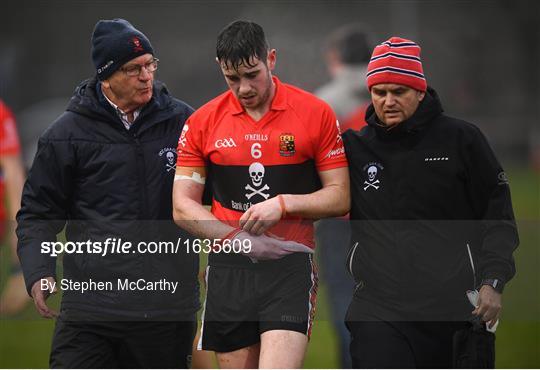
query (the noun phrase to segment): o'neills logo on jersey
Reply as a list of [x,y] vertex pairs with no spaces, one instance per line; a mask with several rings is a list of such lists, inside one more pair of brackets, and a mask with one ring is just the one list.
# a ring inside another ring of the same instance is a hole
[[279,152],[281,156],[287,157],[292,156],[295,154],[295,146],[294,135],[286,133],[280,134]]
[[227,138],[223,139],[219,139],[215,141],[215,148],[231,148],[236,147],[236,144],[232,138]]
[[249,134],[245,134],[244,139],[246,141],[261,141],[265,142],[268,141],[268,135],[266,134],[255,133],[251,133]]

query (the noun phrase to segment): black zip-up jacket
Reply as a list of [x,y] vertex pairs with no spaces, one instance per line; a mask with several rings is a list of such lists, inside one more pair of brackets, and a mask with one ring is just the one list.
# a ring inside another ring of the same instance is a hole
[[359,132],[347,131],[343,136],[350,169],[352,203],[351,207],[352,239],[347,265],[358,284],[354,298],[363,302],[364,314],[394,320],[466,320],[473,308],[466,298],[465,292],[476,288],[483,279],[498,279],[500,287],[511,279],[516,271],[512,255],[519,242],[511,202],[508,182],[502,168],[481,131],[470,123],[446,116],[435,91],[430,88],[412,117],[390,130],[381,125],[371,104],[366,113],[367,126]]
[[[64,227],[66,240],[74,242],[101,242],[103,247],[107,238],[118,243],[132,242],[130,253],[112,253],[110,244],[106,255],[87,253],[86,244],[82,248],[83,253],[63,253],[63,278],[78,282],[113,282],[113,290],[90,290],[83,293],[74,289],[68,289],[63,292],[61,309],[66,318],[183,320],[192,318],[199,306],[198,280],[198,256],[188,251],[184,243],[188,236],[175,225],[172,219],[172,189],[175,172],[177,142],[184,124],[193,111],[188,105],[170,96],[165,86],[159,82],[154,83],[152,99],[144,107],[130,129],[126,130],[115,111],[105,100],[95,79],[90,79],[78,86],[65,112],[40,136],[36,155],[23,191],[21,208],[17,216],[18,251],[28,292],[36,281],[47,276],[56,277],[56,258],[42,252],[42,242],[54,241]],[[142,241],[149,242],[170,241],[181,247],[168,253],[140,253],[137,244]],[[146,289],[145,282],[158,282],[163,279],[178,283],[176,291],[158,289],[171,287],[162,284],[153,290]],[[118,279],[138,282],[135,290],[117,289]]]

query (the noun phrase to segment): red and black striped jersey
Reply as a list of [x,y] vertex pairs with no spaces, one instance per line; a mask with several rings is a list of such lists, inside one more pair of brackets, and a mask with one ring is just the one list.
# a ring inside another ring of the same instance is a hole
[[[281,194],[309,194],[321,188],[318,172],[348,166],[337,120],[329,105],[311,94],[293,86],[279,82],[279,78],[273,77],[276,90],[270,109],[260,121],[254,121],[245,111],[231,91],[227,91],[198,109],[187,121],[179,140],[177,165],[183,167],[206,167],[212,194],[212,213],[219,219],[238,228],[238,219],[251,205]],[[271,232],[288,240],[294,240],[313,247],[313,221],[289,217],[272,228]]]

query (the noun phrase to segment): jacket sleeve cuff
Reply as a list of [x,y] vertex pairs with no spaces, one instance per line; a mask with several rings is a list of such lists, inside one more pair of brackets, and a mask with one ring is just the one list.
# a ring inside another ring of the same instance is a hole
[[479,287],[480,289],[483,285],[487,285],[491,286],[494,290],[502,294],[504,289],[505,283],[506,282],[502,279],[488,274],[483,277]]
[[49,277],[49,276],[54,278],[56,281],[56,275],[57,274],[48,272],[41,271],[30,275],[27,279],[25,276],[25,282],[27,293],[28,293],[30,297],[32,297],[31,292],[33,285],[38,281],[43,278]]

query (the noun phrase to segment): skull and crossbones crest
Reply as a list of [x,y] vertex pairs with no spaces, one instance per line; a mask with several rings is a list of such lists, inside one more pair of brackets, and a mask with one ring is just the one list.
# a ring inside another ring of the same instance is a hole
[[187,142],[186,135],[189,129],[189,127],[186,123],[183,127],[178,143],[180,145],[183,147],[185,147]]
[[176,164],[174,152],[173,150],[167,150],[165,153],[165,160],[166,158],[165,167],[168,172],[176,170]]
[[341,131],[340,124],[338,120],[336,120],[337,131],[338,131],[336,142],[338,143],[342,141]]
[[132,39],[133,45],[134,43],[134,47],[133,51],[136,52],[143,51],[143,48],[141,43],[139,39],[135,36]]
[[378,190],[380,186],[381,185],[376,185],[380,183],[381,182],[377,179],[376,181],[376,177],[378,172],[377,166],[371,165],[367,170],[368,180],[363,182],[365,183],[364,191],[367,191],[368,188],[372,187],[376,190]]
[[257,194],[261,196],[266,200],[270,197],[270,194],[264,192],[269,190],[271,188],[266,184],[262,185],[264,178],[265,172],[265,168],[262,164],[258,162],[253,162],[249,167],[249,173],[253,187],[249,183],[245,186],[245,190],[252,192],[244,194],[249,201],[253,196]]
[[170,172],[172,169],[173,171],[176,169],[175,156],[174,152],[172,151],[167,151],[165,155],[167,161],[165,165],[166,165],[167,172]]
[[172,147],[164,147],[158,152],[158,156],[160,157],[164,164],[167,172],[175,172],[176,168],[176,159],[177,153],[176,148]]

